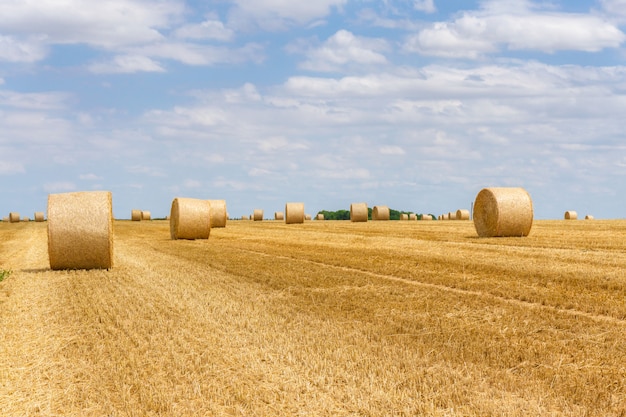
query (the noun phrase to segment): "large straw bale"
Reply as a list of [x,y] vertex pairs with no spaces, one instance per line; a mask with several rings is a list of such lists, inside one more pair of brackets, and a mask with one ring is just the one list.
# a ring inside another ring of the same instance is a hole
[[281,220],[279,221],[285,220],[284,212],[280,212],[278,211],[274,213],[274,219],[277,220]]
[[226,227],[228,215],[227,211],[226,202],[225,200],[213,199],[209,200],[210,206],[210,212],[211,228],[222,228]]
[[150,211],[142,210],[141,213],[141,220],[151,220],[151,213]]
[[388,206],[374,206],[372,210],[372,220],[389,220],[390,218],[390,211]]
[[142,211],[137,209],[132,209],[131,212],[131,220],[134,221],[141,221],[142,219]]
[[175,198],[172,203],[170,215],[170,231],[171,239],[175,240],[180,239],[208,239],[210,234],[210,201],[191,198]]
[[105,191],[91,191],[54,194],[48,196],[47,216],[48,220],[48,250],[50,265],[52,270],[69,269],[110,269],[113,265],[113,229],[112,196],[111,192]]
[[479,237],[502,237],[527,236],[531,229],[533,221],[533,210],[532,199],[525,189],[518,187],[493,187],[481,190],[476,197],[474,207],[474,225]]
[[368,222],[368,210],[367,203],[352,203],[350,207],[350,222]]
[[42,222],[45,220],[45,216],[43,212],[35,212],[34,214],[34,218],[35,222]]
[[466,209],[458,209],[456,212],[456,217],[455,215],[456,220],[469,220],[470,218],[470,211]]
[[262,221],[264,213],[262,209],[254,209],[252,216],[252,220],[255,221]]
[[20,222],[21,218],[18,212],[10,212],[9,215],[9,222],[13,223],[17,223]]
[[285,206],[285,224],[296,224],[303,223],[305,219],[304,207],[304,203],[298,202],[288,202]]
[[571,210],[567,210],[564,215],[564,219],[569,220],[576,220],[578,216],[576,211]]

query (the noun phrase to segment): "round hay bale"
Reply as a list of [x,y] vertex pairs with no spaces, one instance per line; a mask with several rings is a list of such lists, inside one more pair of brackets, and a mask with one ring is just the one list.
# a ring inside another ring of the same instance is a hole
[[253,213],[252,218],[254,221],[262,221],[263,219],[263,210],[261,209],[254,209]]
[[400,220],[405,221],[405,220],[409,220],[409,215],[405,213],[401,213],[400,216]]
[[368,210],[367,203],[352,203],[350,206],[350,222],[368,222]]
[[211,228],[222,228],[226,227],[227,219],[228,218],[227,213],[226,200],[209,200],[210,206],[210,211]]
[[448,212],[447,217],[448,220],[455,220],[456,218],[456,213]]
[[306,222],[307,221],[310,221],[312,219],[311,214],[305,214],[304,218]]
[[18,212],[10,212],[9,215],[9,222],[14,223],[19,223],[21,218]]
[[533,221],[533,209],[532,200],[529,194],[525,189],[517,187],[494,187],[484,189],[479,192],[475,200],[474,207],[474,225],[479,237],[502,237],[527,236],[531,229]]
[[390,218],[390,211],[388,206],[374,206],[372,210],[372,220],[389,220]]
[[566,211],[564,215],[564,219],[569,220],[576,220],[578,216],[576,211],[568,210],[570,211]]
[[8,216],[6,216],[2,218],[3,223],[4,222],[8,222],[10,221]]
[[593,220],[594,218],[594,216],[592,215],[586,215],[585,218],[585,220]]
[[432,216],[429,214],[422,214],[422,217],[421,215],[422,220],[433,220],[433,216]]
[[30,218],[28,217],[23,217],[22,220],[24,222],[30,222]]
[[322,220],[326,219],[324,218],[324,214],[323,213],[319,213],[317,214],[315,219],[318,220],[324,221]]
[[191,198],[175,198],[172,203],[170,215],[170,235],[172,240],[183,239],[187,239],[191,240],[198,239],[208,239],[210,234],[210,204],[208,200],[204,200]]
[[296,224],[303,223],[305,219],[304,207],[304,203],[298,202],[288,202],[285,206],[285,224]]
[[409,213],[408,218],[408,220],[416,221],[417,219],[418,218],[416,213]]
[[469,220],[470,218],[470,211],[466,209],[458,209],[456,212],[456,217],[455,215],[456,220]]
[[48,250],[50,266],[52,270],[71,269],[110,269],[113,265],[113,228],[112,195],[109,191],[91,191],[89,192],[76,192],[56,194],[49,194],[47,210]]
[[131,210],[131,220],[134,221],[141,221],[142,217],[142,211],[140,210],[135,209]]
[[245,215],[242,215],[241,220],[250,220],[249,216]]
[[34,218],[35,222],[43,222],[44,220],[44,213],[42,212],[35,212],[34,214]]
[[149,211],[141,211],[141,220],[151,220],[151,212]]
[[281,220],[279,221],[285,220],[284,212],[275,212],[274,215],[274,219],[277,220]]

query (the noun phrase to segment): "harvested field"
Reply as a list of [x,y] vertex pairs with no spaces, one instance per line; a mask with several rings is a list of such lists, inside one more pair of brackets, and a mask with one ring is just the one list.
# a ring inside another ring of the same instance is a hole
[[595,220],[590,222],[535,221],[528,238],[477,238],[473,222],[310,222],[295,226],[276,222],[229,222],[227,228],[213,229],[208,240],[170,240],[169,221],[146,222],[115,221],[115,266],[112,270],[54,271],[48,269],[46,223],[0,224],[0,267],[14,272],[0,284],[0,416],[248,416],[291,415],[334,416],[625,416],[626,408],[626,221]]

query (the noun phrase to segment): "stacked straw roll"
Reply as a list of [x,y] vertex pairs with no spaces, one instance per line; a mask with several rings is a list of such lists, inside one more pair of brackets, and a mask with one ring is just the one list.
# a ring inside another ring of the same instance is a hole
[[565,220],[576,220],[578,216],[576,211],[569,210],[565,212],[564,217]]
[[263,219],[263,210],[261,209],[254,209],[252,217],[252,220],[257,221],[262,221]]
[[277,220],[281,220],[279,221],[285,220],[284,212],[275,212],[274,215],[274,219]]
[[142,211],[141,212],[141,220],[151,220],[151,212],[149,211],[144,211],[146,210]]
[[483,189],[479,192],[475,200],[474,207],[474,225],[479,237],[502,237],[527,236],[531,229],[533,221],[533,210],[532,199],[525,189],[518,187],[495,187]]
[[43,222],[45,217],[43,212],[35,212],[34,214],[34,218],[35,222]]
[[217,200],[209,200],[210,206],[210,214],[211,228],[225,228],[226,226],[228,214],[225,200]]
[[350,207],[350,222],[368,222],[368,210],[367,203],[352,203]]
[[297,224],[304,223],[305,218],[304,207],[304,203],[300,202],[288,202],[285,206],[285,224]]
[[131,210],[131,220],[134,221],[141,221],[142,217],[142,211],[140,210],[135,209]]
[[456,212],[456,220],[469,220],[470,218],[470,211],[466,209],[458,209]]
[[110,191],[92,191],[88,192],[75,192],[48,195],[47,217],[48,221],[48,250],[50,266],[52,270],[71,269],[110,269],[113,265],[113,229],[112,196]]
[[210,234],[210,227],[211,223],[210,216],[210,201],[191,198],[175,198],[172,203],[170,215],[170,235],[172,240],[183,239],[187,239],[191,240],[198,239],[208,239]]
[[20,216],[18,212],[10,212],[9,215],[9,222],[13,223],[17,223],[20,222]]
[[372,220],[389,220],[390,218],[390,211],[388,206],[374,206],[372,210]]

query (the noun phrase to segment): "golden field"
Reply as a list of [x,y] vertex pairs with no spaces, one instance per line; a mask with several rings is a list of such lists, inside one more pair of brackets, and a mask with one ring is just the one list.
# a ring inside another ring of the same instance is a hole
[[0,284],[0,416],[626,416],[626,220],[536,221],[528,238],[477,238],[472,221],[376,222],[313,221],[294,226],[272,221],[230,221],[225,229],[213,229],[209,240],[171,241],[167,221],[115,221],[115,266],[111,270],[51,271],[48,265],[46,223],[0,224],[0,267],[14,272]]

